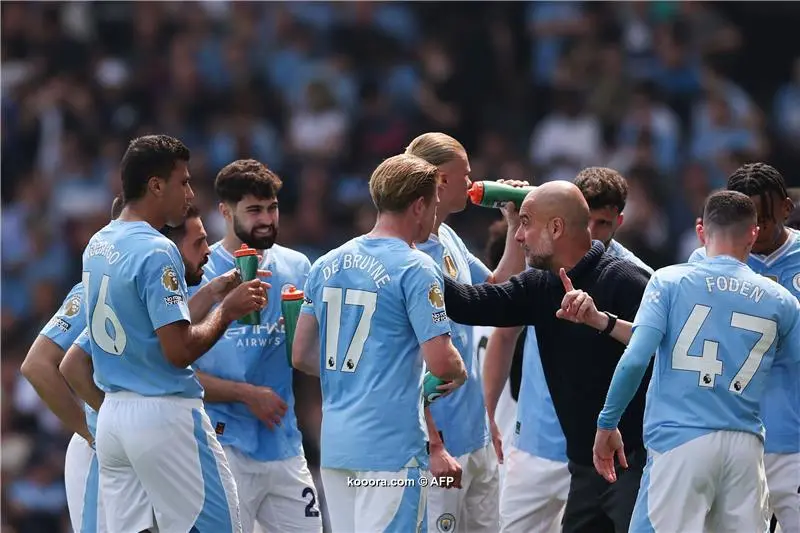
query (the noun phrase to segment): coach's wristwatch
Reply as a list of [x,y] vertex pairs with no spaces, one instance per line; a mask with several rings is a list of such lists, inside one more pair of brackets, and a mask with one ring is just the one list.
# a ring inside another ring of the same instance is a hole
[[601,335],[607,336],[611,334],[616,324],[618,317],[615,315],[606,311],[602,311],[608,318],[608,322],[606,327],[601,333]]

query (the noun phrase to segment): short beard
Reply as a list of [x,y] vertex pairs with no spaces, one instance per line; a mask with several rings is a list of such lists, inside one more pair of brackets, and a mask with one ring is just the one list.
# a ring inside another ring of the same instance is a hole
[[270,249],[275,243],[278,233],[278,229],[277,225],[271,225],[272,235],[267,237],[255,237],[254,232],[258,229],[264,228],[265,226],[254,227],[252,231],[249,233],[243,228],[235,216],[233,218],[233,227],[234,233],[239,240],[251,248],[258,250]]
[[534,256],[527,258],[527,262],[529,267],[540,270],[550,270],[552,263],[552,256]]

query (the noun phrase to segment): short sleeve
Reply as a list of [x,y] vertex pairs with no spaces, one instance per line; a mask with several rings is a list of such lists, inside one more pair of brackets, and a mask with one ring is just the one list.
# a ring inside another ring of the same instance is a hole
[[176,247],[171,242],[172,246],[156,250],[145,258],[140,271],[136,273],[140,278],[140,294],[146,305],[151,322],[155,330],[169,324],[181,321],[190,321],[190,315],[188,305],[188,292],[185,280],[185,268]]
[[306,280],[304,286],[304,296],[303,303],[300,310],[301,314],[308,314],[315,315],[314,300],[316,292],[315,282],[317,277],[317,273],[319,269],[318,263],[315,263],[309,270],[306,276]]
[[781,325],[789,324],[784,330],[779,340],[778,351],[778,357],[786,359],[795,364],[800,364],[800,301],[791,296],[787,300],[787,305],[783,307],[785,310],[781,318]]
[[59,309],[41,330],[40,334],[50,339],[65,352],[86,326],[86,311],[83,305],[84,298],[83,289],[83,284],[79,283],[72,288],[66,297]]
[[89,334],[88,328],[84,328],[80,334],[75,340],[73,344],[82,350],[88,355],[91,356],[92,351],[91,348],[91,340]]
[[492,273],[483,263],[483,262],[467,250],[466,255],[469,265],[471,279],[473,283],[481,283],[486,282]]
[[667,331],[667,323],[669,311],[669,296],[666,284],[663,283],[658,273],[650,279],[647,285],[634,321],[634,328],[641,326],[647,326],[656,329],[665,335]]
[[450,333],[450,324],[446,313],[443,290],[444,280],[441,272],[431,261],[430,265],[423,264],[408,269],[402,279],[402,288],[406,303],[408,317],[417,339],[420,344],[440,335]]

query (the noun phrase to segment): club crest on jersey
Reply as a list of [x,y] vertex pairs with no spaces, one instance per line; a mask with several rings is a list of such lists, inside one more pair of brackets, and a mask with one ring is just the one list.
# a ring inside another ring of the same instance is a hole
[[80,294],[74,294],[64,305],[64,310],[63,314],[67,317],[72,317],[77,315],[80,311],[82,298]]
[[456,521],[455,516],[449,513],[444,513],[437,519],[436,524],[437,530],[442,533],[449,533],[455,530],[455,525]]
[[430,287],[428,294],[428,299],[430,303],[434,308],[439,309],[444,309],[444,299],[441,288],[438,282],[433,282]]
[[166,266],[163,270],[161,280],[162,286],[167,290],[173,292],[178,292],[179,288],[179,284],[177,274],[172,266]]
[[798,273],[793,277],[792,284],[794,289],[799,293],[800,293],[800,273]]
[[458,274],[458,270],[454,260],[449,254],[445,254],[443,258],[444,269],[448,276],[453,279],[457,279]]

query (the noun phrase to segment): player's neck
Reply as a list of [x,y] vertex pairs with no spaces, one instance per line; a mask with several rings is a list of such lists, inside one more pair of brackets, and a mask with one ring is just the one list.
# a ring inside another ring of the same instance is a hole
[[[222,240],[222,244],[223,248],[231,254],[240,249],[244,243],[234,234],[226,234]],[[258,249],[257,252],[263,254],[263,250]]]
[[126,204],[117,220],[128,222],[144,221],[156,229],[159,230],[166,225],[166,218],[157,213],[156,210],[140,201],[131,201]]
[[769,256],[782,246],[790,236],[790,231],[788,227],[784,226],[781,231],[778,238],[773,242],[769,249],[764,250],[758,253],[760,255]]
[[721,256],[726,256],[734,258],[743,263],[746,263],[749,255],[749,249],[744,247],[735,245],[734,243],[709,243],[706,247],[706,256],[709,258]]
[[409,246],[413,246],[414,238],[414,227],[406,221],[406,217],[390,213],[384,213],[378,215],[374,228],[367,234],[369,237],[382,238],[397,238],[406,242]]
[[562,267],[568,272],[577,265],[592,248],[592,241],[587,229],[586,236],[581,235],[580,238],[567,236],[567,245],[564,250],[554,256],[550,271],[557,275]]

